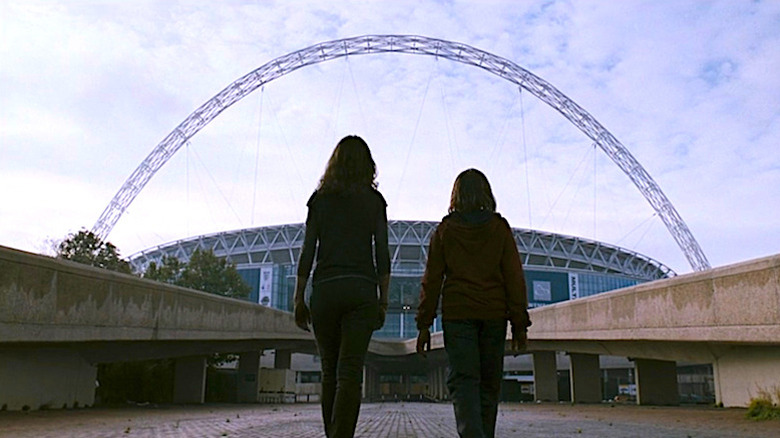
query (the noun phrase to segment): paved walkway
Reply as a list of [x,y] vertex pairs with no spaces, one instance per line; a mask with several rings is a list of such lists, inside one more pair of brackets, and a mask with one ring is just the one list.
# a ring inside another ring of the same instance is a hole
[[[186,437],[224,437],[323,438],[319,405],[313,404],[289,405],[225,405],[100,408],[58,411],[0,412],[0,437],[29,438],[77,437],[82,438],[139,437],[171,438]],[[699,407],[645,407],[625,405],[515,404],[501,404],[496,437],[557,437],[718,438],[725,437],[780,438],[780,421],[756,422],[744,418],[745,410]],[[364,438],[407,437],[441,438],[457,437],[451,405],[447,404],[401,403],[374,403],[363,405],[356,435]]]

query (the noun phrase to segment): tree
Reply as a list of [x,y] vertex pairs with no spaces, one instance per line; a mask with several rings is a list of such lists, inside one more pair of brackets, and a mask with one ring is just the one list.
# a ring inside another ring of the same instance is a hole
[[131,274],[132,270],[130,264],[125,260],[121,259],[118,249],[112,244],[103,240],[91,231],[82,230],[77,233],[68,235],[69,236],[57,245],[57,257],[59,258],[123,273]]
[[234,265],[215,256],[212,250],[203,250],[197,249],[191,254],[189,262],[185,263],[175,257],[169,256],[163,257],[159,266],[152,261],[144,274],[145,278],[177,285],[228,297],[246,299],[250,293],[250,288],[239,274]]
[[250,288],[239,274],[234,265],[223,259],[217,258],[211,250],[206,251],[194,250],[181,276],[180,285],[194,289],[234,298],[249,298]]
[[163,256],[159,266],[158,266],[156,262],[151,262],[143,274],[143,278],[176,285],[180,284],[183,271],[186,269],[187,264],[182,262],[177,258],[173,256]]

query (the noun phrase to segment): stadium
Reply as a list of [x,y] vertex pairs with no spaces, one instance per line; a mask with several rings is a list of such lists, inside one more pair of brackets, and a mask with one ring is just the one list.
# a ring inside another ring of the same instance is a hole
[[[605,292],[676,275],[670,268],[655,260],[632,251],[596,241],[535,230],[514,228],[513,232],[525,271],[530,307],[542,306]],[[196,249],[213,251],[215,255],[232,263],[251,289],[250,301],[286,311],[292,311],[298,259],[306,230],[303,223],[243,229],[191,237],[145,250],[131,256],[130,261],[137,272],[142,272],[153,262],[159,263],[164,256],[173,256],[185,262]],[[397,341],[417,337],[414,317],[418,303],[420,283],[425,267],[429,239],[438,222],[397,220],[388,222],[388,235],[391,258],[391,276],[388,311],[385,326],[374,334],[375,338]],[[406,398],[424,395],[431,365],[411,357],[401,361],[369,354],[366,365],[377,371],[381,397]],[[505,399],[521,400],[533,394],[530,358],[526,355],[515,358],[508,356],[506,360]],[[605,397],[610,398],[630,386],[632,365],[625,359],[604,357],[602,365],[605,378]],[[295,353],[291,359],[298,383],[315,383],[319,382],[319,364],[317,356]],[[561,388],[568,388],[568,357],[559,354],[558,363]],[[273,352],[265,352],[261,363],[272,368],[274,361]],[[441,324],[437,317],[432,330],[441,331]],[[562,390],[560,399],[567,400],[567,392]]]

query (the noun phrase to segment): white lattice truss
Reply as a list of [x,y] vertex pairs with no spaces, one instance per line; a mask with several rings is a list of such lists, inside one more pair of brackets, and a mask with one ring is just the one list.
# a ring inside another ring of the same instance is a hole
[[526,90],[559,112],[603,150],[637,187],[664,223],[694,270],[698,271],[710,268],[709,262],[685,222],[654,180],[626,148],[603,126],[594,117],[548,82],[509,60],[461,43],[419,36],[401,35],[368,35],[320,43],[274,59],[233,82],[193,112],[159,143],[128,178],[98,219],[92,230],[99,236],[106,238],[124,212],[156,172],[190,139],[223,111],[258,88],[284,75],[303,67],[347,56],[386,53],[399,53],[434,56],[481,68]]
[[[674,275],[673,271],[661,263],[628,250],[598,242],[575,237],[524,229],[512,229],[524,265],[528,268],[594,272],[619,275],[642,280],[654,280]],[[130,259],[135,270],[143,272],[151,262],[159,263],[164,256],[172,256],[187,262],[194,249],[213,250],[218,257],[225,257],[240,268],[268,264],[296,266],[306,228],[301,224],[285,225],[244,229],[194,237],[164,245],[135,254]],[[393,275],[400,276],[406,275],[420,276],[424,270],[430,237],[438,222],[420,221],[390,221],[388,225],[388,237]]]

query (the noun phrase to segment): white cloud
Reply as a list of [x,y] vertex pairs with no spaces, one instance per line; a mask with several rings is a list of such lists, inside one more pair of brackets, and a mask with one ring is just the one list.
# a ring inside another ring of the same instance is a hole
[[[24,1],[0,3],[0,66],[0,180],[20,189],[2,195],[0,244],[35,250],[37,242],[91,225],[113,194],[152,148],[192,111],[232,81],[276,57],[322,41],[364,34],[417,34],[465,43],[507,58],[543,77],[588,110],[626,145],[666,192],[716,265],[777,252],[779,233],[772,217],[780,205],[779,182],[780,99],[779,2],[477,1],[312,2]],[[644,199],[602,152],[594,156],[590,141],[547,106],[524,92],[521,102],[515,87],[480,70],[428,57],[376,55],[336,60],[297,71],[275,81],[249,97],[223,113],[184,148],[152,179],[109,237],[126,254],[188,235],[256,225],[303,221],[306,201],[336,140],[347,132],[364,135],[373,147],[391,216],[401,219],[438,219],[445,213],[451,182],[464,167],[479,166],[491,177],[500,206],[514,226],[537,226],[628,246],[686,272],[686,260]],[[253,189],[259,150],[258,189]]]

